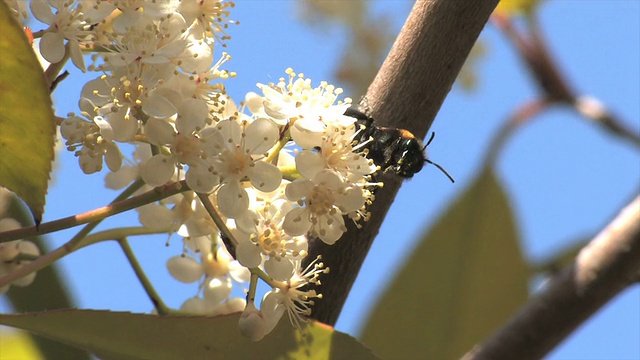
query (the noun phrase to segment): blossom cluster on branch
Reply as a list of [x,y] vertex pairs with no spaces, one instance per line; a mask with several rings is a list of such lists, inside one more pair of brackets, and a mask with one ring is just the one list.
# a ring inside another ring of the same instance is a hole
[[[183,253],[169,259],[166,266],[173,277],[184,283],[199,283],[198,295],[186,299],[181,309],[192,313],[221,314],[245,310],[240,323],[242,332],[256,341],[272,330],[285,311],[297,327],[311,311],[320,275],[328,270],[318,258],[305,269],[301,267],[310,240],[334,244],[346,230],[345,217],[357,223],[368,219],[366,207],[373,200],[371,176],[377,168],[354,139],[359,131],[354,118],[344,115],[352,100],[339,100],[342,90],[324,82],[313,88],[311,80],[289,69],[277,83],[257,84],[260,93],[249,92],[238,107],[226,92],[222,80],[230,81],[236,74],[220,68],[231,57],[225,52],[215,62],[214,49],[230,39],[227,33],[232,2],[209,0],[187,0],[141,1],[137,0],[89,1],[51,0],[30,2],[31,14],[48,27],[34,33],[39,40],[39,54],[52,65],[70,59],[77,68],[100,74],[82,87],[79,103],[80,114],[71,114],[60,122],[60,131],[68,150],[74,152],[84,173],[101,172],[104,163],[111,172],[107,177],[107,186],[120,189],[140,177],[151,188],[184,179],[191,190],[139,208],[139,219],[143,226],[173,231],[184,239]],[[233,283],[250,282],[247,300],[230,298]],[[258,277],[271,286],[257,310],[254,301]],[[27,14],[21,2],[7,1],[19,19]],[[212,217],[218,216],[230,238],[221,237]],[[205,195],[216,211],[213,215],[194,192]],[[133,158],[124,160],[122,145],[134,146]],[[84,59],[89,53],[93,63],[87,67]]]

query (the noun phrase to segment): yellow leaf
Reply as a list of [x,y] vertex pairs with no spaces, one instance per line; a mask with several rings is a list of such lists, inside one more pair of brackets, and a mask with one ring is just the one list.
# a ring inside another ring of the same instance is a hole
[[5,2],[0,1],[0,150],[0,185],[16,193],[29,207],[37,224],[41,220],[44,207],[48,181],[50,175],[54,153],[54,143],[55,127],[50,94],[40,65],[20,25],[12,18]]
[[532,14],[541,3],[542,0],[501,0],[495,10],[497,14],[510,17],[513,16],[524,15],[528,15]]
[[7,359],[21,359],[38,360],[43,359],[33,342],[28,334],[22,331],[12,331],[4,329],[0,329],[0,359],[4,360]]

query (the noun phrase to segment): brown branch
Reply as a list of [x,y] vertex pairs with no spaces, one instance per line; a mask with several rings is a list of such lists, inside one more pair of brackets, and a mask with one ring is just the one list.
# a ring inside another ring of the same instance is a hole
[[[75,215],[34,226],[26,227],[8,231],[0,232],[0,243],[27,238],[38,235],[42,235],[80,225],[102,220],[107,217],[131,210],[150,203],[161,200],[170,196],[190,190],[185,181],[182,181],[155,188],[145,193],[130,198],[120,199],[106,206],[91,210],[81,214]],[[74,244],[77,245],[86,234],[82,236],[77,236]]]
[[[410,129],[417,137],[424,138],[472,47],[499,0],[425,0],[417,1],[390,53],[369,89],[366,98],[367,112],[381,124]],[[309,260],[321,254],[325,264],[331,268],[331,272],[323,276],[320,291],[324,296],[314,306],[312,317],[327,324],[335,324],[357,274],[400,185],[396,178],[385,181],[385,187],[376,193],[376,199],[370,210],[373,216],[360,230],[351,224],[342,239],[330,247],[317,240],[311,246]]]
[[547,286],[545,291],[537,296],[521,309],[503,328],[499,330],[483,344],[478,346],[462,358],[465,359],[540,359],[563,340],[581,324],[615,296],[632,284],[638,281],[640,270],[640,195],[625,208],[594,240],[581,250],[573,264],[565,269]]

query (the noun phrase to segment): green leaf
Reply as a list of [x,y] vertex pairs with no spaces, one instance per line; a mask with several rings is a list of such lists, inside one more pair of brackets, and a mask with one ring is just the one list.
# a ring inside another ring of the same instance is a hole
[[426,235],[377,304],[363,332],[362,340],[384,359],[408,359],[418,357],[425,359],[450,359],[459,358],[475,344],[480,342],[514,313],[516,309],[527,300],[527,269],[519,245],[515,222],[506,196],[491,170],[486,170],[475,182],[451,207]]
[[21,27],[11,16],[5,3],[0,1],[0,160],[0,185],[16,193],[29,207],[37,224],[41,221],[44,208],[47,185],[52,166],[55,130],[54,117],[48,86],[41,67]]
[[239,314],[214,317],[194,316],[163,316],[87,310],[59,310],[54,311],[16,315],[0,315],[0,324],[22,328],[87,350],[94,353],[103,359],[296,359],[343,359],[347,360],[376,359],[373,353],[349,335],[335,331],[331,327],[315,322],[309,322],[305,332],[295,331],[284,317],[272,333],[259,342],[250,342],[239,333],[238,326]]

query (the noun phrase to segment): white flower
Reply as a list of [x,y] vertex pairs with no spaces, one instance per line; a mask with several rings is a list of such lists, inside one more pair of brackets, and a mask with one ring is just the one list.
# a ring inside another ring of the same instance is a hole
[[[28,260],[20,259],[21,256],[28,256],[32,257],[40,255],[40,251],[35,244],[30,241],[22,240],[13,241],[0,243],[0,278],[9,273],[31,262]],[[10,218],[0,219],[0,232],[17,229],[21,227],[20,223],[14,219]],[[35,279],[36,273],[34,272],[14,281],[11,285],[21,286],[22,287],[30,285]],[[0,295],[9,290],[9,284],[0,288]]]
[[222,134],[222,141],[215,146],[223,149],[218,156],[213,159],[214,166],[216,174],[220,177],[222,185],[217,191],[218,205],[222,214],[228,217],[233,218],[242,214],[247,210],[249,203],[248,195],[240,183],[246,176],[255,188],[262,191],[273,191],[281,184],[282,175],[275,165],[262,161],[266,152],[275,145],[279,138],[279,130],[271,120],[265,119],[258,119],[252,122],[244,121],[240,123],[234,120],[223,120],[216,125],[216,129]]
[[279,287],[277,287],[267,293],[263,299],[261,305],[261,312],[267,324],[266,331],[268,333],[272,331],[286,310],[290,321],[296,328],[300,329],[302,324],[306,322],[306,317],[311,314],[315,298],[320,298],[323,296],[312,289],[309,289],[310,285],[320,285],[319,276],[324,273],[328,273],[329,269],[324,267],[324,264],[318,258],[311,262],[303,271],[300,260],[296,262],[295,272],[291,278]]
[[[66,52],[64,40],[67,40],[72,61],[80,70],[85,71],[85,66],[79,42],[93,40],[94,34],[91,26],[103,20],[115,8],[109,2],[103,1],[93,6],[84,2],[80,5],[74,1],[58,0],[48,1],[31,1],[30,6],[35,18],[49,26],[40,42],[40,51],[43,57],[51,63],[56,63],[62,60]],[[89,5],[85,13],[83,5]],[[57,11],[54,15],[51,6]]]
[[217,249],[211,249],[211,247],[199,247],[201,259],[203,275],[211,279],[216,278],[221,278],[226,276],[230,276],[234,280],[238,282],[245,282],[249,280],[249,274],[248,270],[231,257],[231,256],[223,246],[218,246]]
[[260,198],[253,201],[248,211],[236,219],[236,224],[242,231],[234,232],[238,245],[236,251],[237,258],[240,263],[249,268],[257,267],[263,265],[267,273],[276,280],[286,280],[292,276],[294,269],[294,262],[305,257],[307,253],[308,243],[305,236],[292,236],[286,233],[282,228],[286,213],[292,209],[292,204],[283,195],[287,182],[283,182],[279,191],[269,194],[254,192],[248,194],[257,193]]
[[193,192],[184,192],[162,200],[161,202],[145,205],[136,209],[138,211],[140,223],[149,228],[153,229],[164,230],[168,229],[171,233],[177,231],[178,235],[185,237],[196,238],[218,232],[210,216]]
[[266,330],[267,324],[262,314],[255,306],[252,302],[248,302],[243,312],[239,321],[239,326],[241,334],[250,340],[255,342],[260,340],[267,334]]
[[[105,177],[105,186],[110,189],[117,190],[123,188],[132,182],[139,178],[139,164],[143,161],[151,157],[151,148],[145,144],[144,146],[136,146],[133,152],[133,160],[129,160],[125,158],[125,163],[117,172],[109,172]],[[145,189],[145,191],[151,190],[150,187],[149,189]]]
[[[167,262],[167,267],[171,275],[179,281],[187,283],[199,282],[199,288],[202,292],[202,300],[195,300],[189,299],[183,306],[190,304],[190,312],[204,313],[211,314],[216,311],[224,311],[218,306],[228,303],[232,288],[232,280],[240,283],[248,281],[250,276],[248,270],[232,258],[223,246],[214,246],[207,236],[185,239],[186,248],[191,255],[184,254],[170,258]],[[240,308],[235,301],[232,309],[239,310],[244,307],[244,302]]]
[[321,170],[330,169],[339,173],[351,182],[357,182],[363,179],[367,175],[374,173],[377,169],[374,163],[366,158],[362,152],[354,152],[358,150],[353,148],[353,137],[355,133],[352,126],[347,128],[340,128],[328,127],[326,132],[322,137],[320,144],[315,150],[303,150],[296,158],[296,168],[303,177],[310,179]]
[[222,315],[226,315],[242,311],[246,305],[246,301],[241,298],[231,298],[221,303],[214,304],[201,297],[196,296],[188,299],[181,305],[180,310],[190,314],[214,316]]
[[334,104],[343,90],[323,81],[318,88],[311,88],[311,79],[304,79],[303,74],[296,76],[292,69],[287,69],[286,73],[290,76],[287,83],[283,77],[277,84],[266,85],[257,84],[264,94],[263,107],[256,106],[255,101],[251,102],[250,108],[260,112],[264,111],[269,116],[279,125],[291,124],[291,135],[296,144],[304,149],[308,149],[318,146],[327,126],[348,127],[355,123],[354,119],[344,115],[345,110],[350,106],[350,99]]
[[314,175],[312,179],[298,179],[287,186],[286,191],[287,198],[298,203],[301,207],[292,210],[286,214],[283,229],[292,236],[301,235],[311,231],[311,236],[320,238],[325,243],[332,244],[339,239],[346,230],[343,216],[359,211],[364,205],[366,201],[365,194],[360,187],[344,181],[339,174],[331,170],[322,170]]
[[[88,82],[83,87],[79,104],[82,111],[90,117],[99,115],[103,116],[113,129],[115,141],[124,142],[132,141],[139,130],[142,118],[148,115],[159,118],[174,116],[177,111],[176,106],[163,96],[152,92],[164,75],[161,71],[151,74],[147,72],[141,73],[142,69],[139,65],[135,65],[130,69],[134,72],[128,75],[126,70],[109,76],[105,75]],[[163,70],[171,70],[166,65]]]
[[196,35],[206,38],[214,38],[221,42],[230,38],[225,31],[229,23],[233,23],[233,21],[227,20],[230,13],[228,8],[234,6],[234,2],[226,2],[219,0],[204,0],[194,1],[190,0],[188,1],[181,1],[178,10],[185,18],[188,23],[193,25],[191,31]]
[[[220,153],[222,146],[222,133],[211,127],[205,127],[205,118],[193,116],[184,121],[177,121],[175,125],[163,120],[155,119],[148,119],[144,129],[150,143],[162,148],[166,148],[168,152],[162,152],[152,156],[141,164],[141,176],[146,183],[153,186],[163,185],[175,175],[177,169],[182,169],[184,165],[190,166],[185,176],[187,183],[192,190],[202,193],[210,193],[214,186],[220,184],[220,177],[215,171],[212,157]],[[206,104],[194,99],[193,102],[200,110],[195,112],[206,114]]]
[[[151,18],[140,16],[134,26],[128,27],[122,36],[114,35],[111,41],[115,49],[112,53],[103,55],[105,62],[113,67],[126,66],[134,62],[152,65],[158,64],[177,63],[179,57],[185,50],[188,44],[184,34],[188,27],[183,17],[177,13],[158,22],[154,22]],[[116,21],[113,28],[117,28],[118,21]]]
[[172,16],[176,11],[179,1],[175,0],[149,1],[147,0],[113,0],[113,4],[123,13],[117,17],[113,23],[113,29],[120,34],[124,34],[131,30],[134,31],[145,26],[148,22]]
[[[66,140],[66,146],[69,151],[75,151],[75,156],[79,157],[79,163],[82,170],[87,174],[97,172],[102,169],[103,159],[111,171],[115,171],[119,170],[122,163],[122,156],[118,146],[114,141],[114,133],[110,123],[100,116],[95,116],[92,123],[83,120],[75,115],[61,122],[61,134]],[[78,146],[82,149],[77,150]]]

